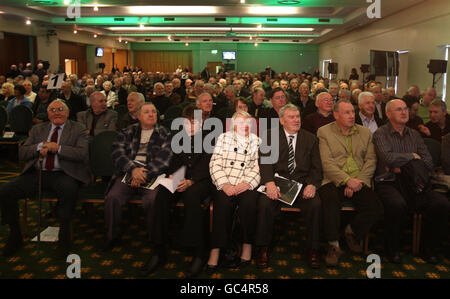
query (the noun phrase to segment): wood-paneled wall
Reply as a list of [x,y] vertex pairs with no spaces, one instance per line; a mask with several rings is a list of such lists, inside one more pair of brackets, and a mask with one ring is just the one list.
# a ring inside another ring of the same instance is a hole
[[135,51],[135,66],[142,67],[144,71],[157,72],[173,72],[177,69],[178,65],[182,65],[183,68],[187,66],[190,69],[192,69],[192,51]]
[[86,44],[80,44],[71,42],[59,41],[60,64],[64,72],[65,70],[65,59],[76,59],[78,63],[78,71],[77,75],[80,77],[86,73],[87,73],[87,59]]
[[131,52],[127,50],[117,50],[115,54],[114,55],[114,66],[113,63],[113,59],[112,48],[104,48],[104,55],[102,61],[105,65],[105,72],[110,73],[113,67],[117,65],[121,72],[123,70],[124,66],[129,65],[131,65]]
[[9,33],[4,33],[4,39],[0,39],[0,74],[4,75],[9,71],[12,64],[18,65],[21,61],[25,67],[26,62],[30,62],[30,55],[29,47],[32,46],[33,47],[35,63],[37,58],[36,49],[36,38],[32,36],[32,45],[30,45],[29,36],[22,35]]

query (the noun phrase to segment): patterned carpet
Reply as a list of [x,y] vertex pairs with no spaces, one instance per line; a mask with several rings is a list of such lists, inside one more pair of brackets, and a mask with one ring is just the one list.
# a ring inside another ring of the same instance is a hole
[[[125,211],[123,227],[125,233],[121,246],[108,253],[99,252],[103,241],[103,205],[95,205],[96,222],[91,223],[79,203],[73,225],[74,239],[73,252],[81,257],[81,277],[87,279],[114,278],[127,279],[140,278],[138,271],[152,252],[145,242],[146,234],[143,224],[143,212],[141,207],[130,207]],[[264,270],[257,269],[254,262],[245,269],[223,269],[209,277],[204,271],[199,278],[227,279],[233,278],[244,279],[273,278],[277,279],[302,278],[324,279],[347,278],[361,279],[366,277],[366,270],[369,265],[366,261],[366,255],[353,255],[345,248],[346,253],[342,258],[337,268],[327,268],[323,262],[321,268],[317,270],[310,269],[305,262],[303,252],[305,238],[303,220],[298,213],[283,212],[277,220],[275,236],[278,236],[271,258],[271,267]],[[69,265],[66,261],[55,257],[56,243],[42,243],[39,256],[36,244],[27,238],[21,251],[15,256],[6,259],[0,256],[0,278],[43,278],[62,279],[66,278],[66,270]],[[405,227],[403,242],[403,265],[394,265],[381,261],[381,278],[414,278],[429,279],[450,278],[450,248],[448,240],[442,250],[440,265],[432,265],[425,263],[423,259],[411,256],[411,230]],[[168,264],[149,278],[184,278],[184,273],[192,258],[186,255],[183,251],[171,248]],[[8,158],[3,155],[0,161],[0,185],[18,175],[23,164],[18,163],[14,158]],[[28,237],[34,237],[37,233],[37,215],[38,207],[36,203],[31,203],[28,208]],[[369,249],[373,252],[382,255],[383,231],[378,225],[370,239]],[[0,226],[0,251],[5,245],[8,230],[6,226]],[[57,226],[54,219],[50,217],[43,217],[43,226]],[[175,208],[174,219],[182,218],[182,208]],[[44,211],[50,211],[48,204],[44,203]],[[173,221],[173,231],[180,221]],[[322,245],[325,255],[326,244]],[[409,223],[406,227],[413,227]]]

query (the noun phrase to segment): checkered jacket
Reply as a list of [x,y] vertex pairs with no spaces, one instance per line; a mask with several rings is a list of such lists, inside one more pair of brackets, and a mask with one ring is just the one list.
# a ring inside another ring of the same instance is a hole
[[[121,131],[112,145],[112,158],[115,168],[115,172],[111,182],[113,182],[115,178],[121,178],[127,173],[131,175],[132,171],[136,166],[133,160],[135,160],[139,148],[142,128],[139,122],[135,124],[131,125]],[[173,155],[171,148],[171,134],[166,128],[156,125],[147,147],[147,156],[146,169],[148,170],[147,175],[147,180],[149,181],[154,177],[167,171],[169,167],[169,163]]]
[[259,184],[261,179],[260,174],[258,160],[258,152],[261,141],[256,135],[250,133],[249,137],[245,141],[239,139],[230,131],[220,135],[219,137],[209,164],[212,181],[219,191],[224,185],[229,184],[235,186],[242,182],[247,182],[254,190]]

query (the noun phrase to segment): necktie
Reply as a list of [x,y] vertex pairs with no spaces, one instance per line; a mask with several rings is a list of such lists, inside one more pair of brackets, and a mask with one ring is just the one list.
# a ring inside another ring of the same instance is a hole
[[[50,171],[54,169],[55,154],[49,152],[47,155],[47,157],[45,165],[46,170]],[[58,125],[54,130],[51,136],[50,142],[52,142],[57,143],[58,139],[58,132],[60,128]]]
[[293,135],[289,135],[289,148],[288,165],[288,170],[291,175],[294,170],[294,160],[295,156],[294,155],[293,144],[293,140],[295,136]]

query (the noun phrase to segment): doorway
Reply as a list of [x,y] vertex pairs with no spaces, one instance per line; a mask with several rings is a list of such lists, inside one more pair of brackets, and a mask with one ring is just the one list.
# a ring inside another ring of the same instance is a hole
[[76,59],[65,59],[65,72],[67,76],[71,75],[72,74],[77,74],[78,72],[78,64]]
[[222,62],[208,62],[207,64],[207,68],[210,73],[212,73],[216,74],[218,69],[222,68],[223,69],[225,70],[225,68]]

